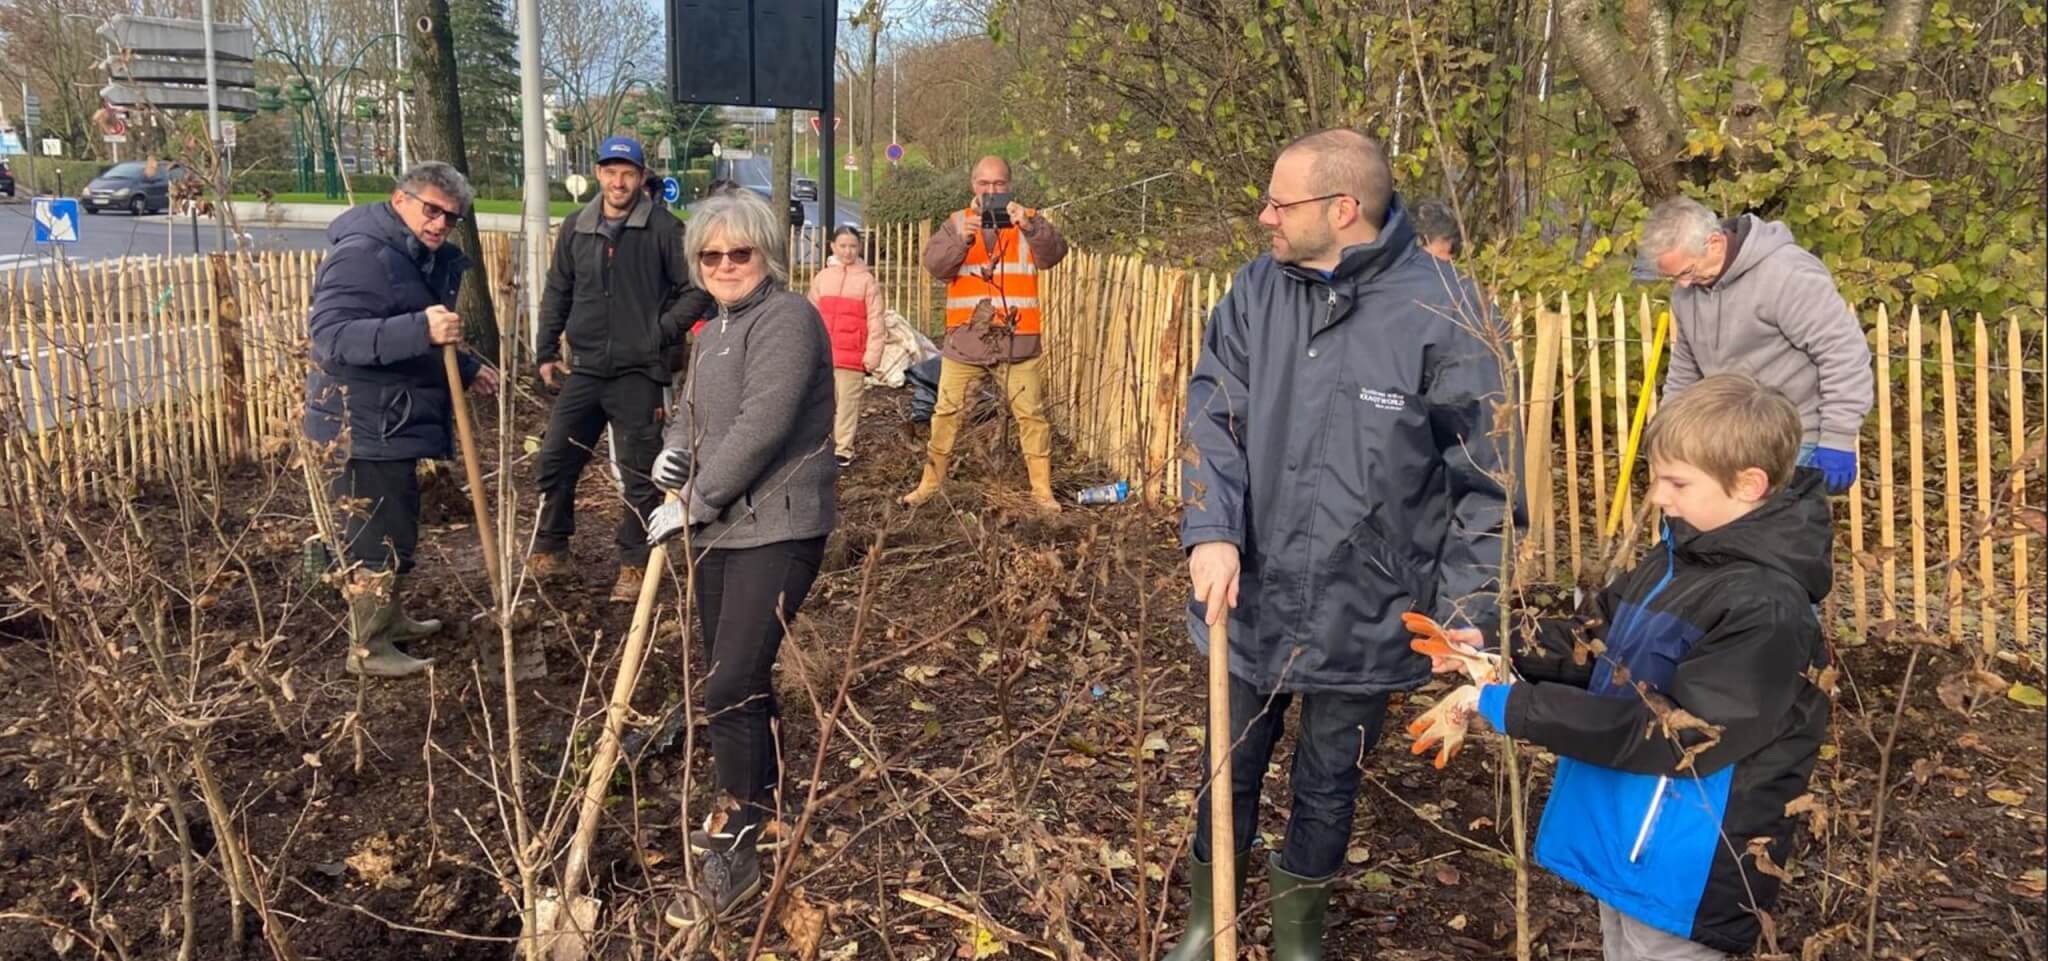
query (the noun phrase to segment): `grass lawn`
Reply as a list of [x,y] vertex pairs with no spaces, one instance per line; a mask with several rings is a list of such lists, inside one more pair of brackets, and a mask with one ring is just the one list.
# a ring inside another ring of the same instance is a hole
[[[474,204],[477,213],[507,214],[516,215],[522,212],[522,202],[517,200],[491,199],[479,199]],[[287,204],[327,204],[340,205],[346,202],[340,198],[330,198],[318,193],[280,193],[273,196],[275,202]],[[548,207],[551,217],[560,217],[574,211],[579,205],[569,201],[552,201]],[[382,194],[367,194],[359,192],[357,196],[357,206],[381,202],[387,198]],[[253,194],[236,194],[235,200],[257,202],[260,198]]]

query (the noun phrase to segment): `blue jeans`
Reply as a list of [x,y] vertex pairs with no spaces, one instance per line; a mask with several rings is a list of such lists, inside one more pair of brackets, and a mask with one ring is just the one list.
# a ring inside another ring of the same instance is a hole
[[[1283,870],[1300,877],[1318,879],[1332,876],[1341,867],[1352,831],[1361,760],[1376,746],[1388,705],[1388,694],[1366,696],[1324,692],[1300,694],[1301,708],[1297,744],[1290,773],[1292,801],[1280,863]],[[1262,693],[1234,676],[1230,679],[1231,779],[1236,853],[1248,852],[1257,829],[1260,788],[1295,693]],[[1199,794],[1194,857],[1206,863],[1214,863],[1209,843],[1208,752],[1205,744],[1203,786]]]

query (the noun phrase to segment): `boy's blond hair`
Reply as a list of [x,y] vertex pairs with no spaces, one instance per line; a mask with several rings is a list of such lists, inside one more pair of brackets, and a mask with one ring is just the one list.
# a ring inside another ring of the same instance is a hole
[[1747,375],[1730,373],[1704,377],[1662,407],[1650,423],[1643,443],[1649,460],[1685,463],[1716,479],[1726,492],[1733,489],[1737,475],[1746,468],[1762,469],[1773,492],[1792,477],[1804,433],[1798,408],[1783,394]]

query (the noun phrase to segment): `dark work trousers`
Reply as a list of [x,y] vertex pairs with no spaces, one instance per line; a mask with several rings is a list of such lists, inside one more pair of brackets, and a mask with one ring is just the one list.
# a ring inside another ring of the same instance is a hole
[[[1378,741],[1389,698],[1385,694],[1365,696],[1326,692],[1265,694],[1233,676],[1230,680],[1231,769],[1235,844],[1239,853],[1249,850],[1258,823],[1260,788],[1275,746],[1283,731],[1289,703],[1299,699],[1302,708],[1291,772],[1292,803],[1281,858],[1281,868],[1299,877],[1318,879],[1333,875],[1342,864],[1351,833],[1362,762]],[[1205,743],[1203,786],[1199,794],[1195,856],[1206,863],[1214,863],[1209,848],[1208,748]],[[1206,661],[1197,672],[1206,672]]]
[[342,522],[346,558],[373,572],[394,569],[400,574],[410,573],[414,566],[414,555],[417,543],[420,499],[415,460],[372,460],[350,459],[330,477],[329,488],[336,517]]
[[[737,549],[708,549],[696,566],[695,577],[705,661],[704,707],[718,790],[740,806],[728,814],[722,833],[733,835],[736,843],[774,813],[779,767],[772,722],[780,715],[771,677],[786,623],[795,617],[819,570],[826,539],[816,538]],[[756,843],[758,837],[744,837],[745,843]]]
[[661,445],[659,414],[662,402],[662,384],[642,374],[630,373],[608,378],[571,373],[555,402],[537,466],[539,492],[543,500],[535,546],[537,553],[557,553],[566,550],[575,529],[576,486],[607,423],[611,426],[626,500],[616,533],[620,564],[644,567],[650,550],[646,542],[645,518],[660,505],[661,494],[648,474]]

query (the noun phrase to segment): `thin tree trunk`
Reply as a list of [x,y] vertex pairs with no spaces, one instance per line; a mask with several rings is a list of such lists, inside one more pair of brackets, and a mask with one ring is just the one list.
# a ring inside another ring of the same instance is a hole
[[869,36],[866,60],[866,104],[864,112],[865,135],[862,139],[861,200],[863,204],[872,203],[876,161],[874,146],[876,129],[876,88],[878,76],[879,39],[882,27],[880,4],[871,0],[865,13]]
[[1766,82],[1782,73],[1786,57],[1790,23],[1795,7],[1795,0],[1750,0],[1743,21],[1734,60],[1730,130],[1738,139],[1747,140],[1761,122],[1770,116],[1763,89]]
[[[778,218],[785,218],[790,208],[793,168],[794,136],[790,127],[794,116],[791,112],[779,109],[774,112],[773,128],[771,134],[771,204]],[[818,138],[831,137],[834,133],[831,116],[820,116]],[[824,168],[821,160],[817,181],[822,185],[824,178],[833,176],[833,171]],[[792,264],[798,261],[798,251],[790,250],[787,254]],[[819,218],[825,217],[822,202],[823,192],[821,185]]]
[[1635,64],[1623,39],[1604,18],[1599,0],[1562,0],[1558,28],[1579,77],[1592,94],[1603,116],[1620,136],[1652,201],[1678,194],[1682,178],[1676,163],[1683,140],[1678,121],[1663,97],[1659,96]]
[[1876,99],[1903,85],[1905,76],[1918,52],[1927,9],[1927,0],[1889,0],[1878,35],[1871,41],[1869,51],[1877,66],[1872,70],[1860,72],[1856,81],[1844,87],[1829,105],[1833,113],[1856,113],[1868,108]]
[[[408,64],[416,79],[418,111],[410,117],[414,158],[418,160],[443,160],[468,176],[470,171],[464,138],[448,0],[409,0],[407,7],[413,21]],[[497,357],[499,331],[490,294],[490,280],[474,216],[466,217],[450,238],[472,261],[463,279],[456,308],[464,323],[464,338],[485,357]]]

